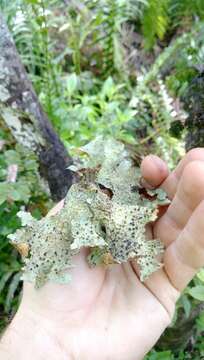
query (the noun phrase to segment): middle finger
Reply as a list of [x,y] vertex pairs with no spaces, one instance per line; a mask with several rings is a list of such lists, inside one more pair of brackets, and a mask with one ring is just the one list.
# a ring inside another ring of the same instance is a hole
[[188,221],[194,210],[204,198],[204,161],[192,161],[187,165],[183,171],[180,181],[179,181],[176,193],[171,204],[165,213],[156,223],[154,227],[154,236],[161,239],[164,243],[167,246],[176,239],[185,226]]

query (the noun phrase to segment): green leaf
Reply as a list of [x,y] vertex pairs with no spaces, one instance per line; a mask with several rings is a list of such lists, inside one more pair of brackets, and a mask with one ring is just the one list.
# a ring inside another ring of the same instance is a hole
[[196,321],[196,324],[198,328],[200,331],[204,331],[204,312],[202,312],[199,316]]
[[102,97],[105,98],[106,96],[110,98],[111,98],[111,97],[115,91],[115,85],[113,81],[112,77],[108,77],[106,81],[104,82],[101,93]]
[[145,39],[145,46],[147,49],[151,49],[154,45],[157,37],[161,40],[162,40],[167,30],[169,24],[168,7],[169,0],[149,0],[148,5],[145,9],[143,19],[142,18],[143,26],[143,32]]
[[12,275],[13,274],[11,270],[10,272],[6,272],[1,278],[0,283],[0,293],[2,292],[7,282]]
[[191,308],[191,303],[189,299],[186,295],[183,295],[181,298],[181,302],[183,306],[185,313],[186,317],[188,318],[190,314]]
[[8,198],[11,193],[12,189],[12,184],[6,183],[7,182],[4,182],[0,183],[0,205],[4,203]]
[[28,4],[32,4],[35,5],[39,4],[39,1],[37,0],[26,0],[24,1]]
[[158,352],[154,351],[146,357],[145,358],[144,360],[174,360],[174,357],[171,351],[166,351]]
[[200,285],[199,285],[197,286],[196,286],[188,290],[188,293],[195,299],[200,301],[204,301],[204,286]]
[[21,201],[28,202],[29,199],[31,195],[29,185],[26,183],[22,181],[20,181],[16,183],[10,183],[4,182],[0,183],[0,205],[9,199],[10,199],[14,201]]
[[5,303],[5,312],[7,313],[9,312],[11,307],[12,301],[14,298],[15,293],[19,285],[21,278],[22,275],[20,271],[13,276],[13,277],[9,286],[9,287]]
[[202,269],[198,272],[197,276],[200,281],[204,282],[204,269]]
[[67,77],[66,84],[69,97],[70,96],[75,95],[73,94],[77,91],[78,85],[78,78],[76,74],[74,73],[70,75]]
[[14,150],[9,150],[5,152],[5,158],[7,165],[10,165],[15,164],[19,165],[21,164],[21,160],[20,156],[18,152]]
[[29,184],[20,181],[15,184],[14,183],[14,187],[13,194],[18,194],[16,198],[13,200],[24,201],[26,203],[27,203],[31,195]]

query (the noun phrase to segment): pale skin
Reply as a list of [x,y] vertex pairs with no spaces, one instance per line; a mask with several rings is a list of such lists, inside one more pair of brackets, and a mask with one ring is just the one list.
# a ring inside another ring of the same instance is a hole
[[[169,174],[166,164],[160,159],[152,155],[146,157],[143,161],[141,167],[143,178],[147,185],[153,187],[161,186],[167,193],[172,202],[170,206],[153,227],[153,234],[155,238],[160,238],[164,244],[165,248],[163,259],[164,267],[155,273],[144,283],[139,282],[138,268],[135,262],[119,265],[113,265],[107,268],[101,267],[90,269],[85,260],[87,250],[83,250],[75,259],[75,267],[72,271],[72,282],[68,285],[63,285],[48,283],[39,290],[35,290],[32,284],[25,282],[22,302],[14,319],[2,338],[0,348],[0,359],[5,360],[39,360],[43,359],[56,360],[141,360],[154,345],[165,329],[170,323],[174,312],[175,304],[182,291],[200,268],[204,265],[204,149],[194,149],[184,157],[173,172]],[[64,205],[61,201],[49,216],[58,211]]]

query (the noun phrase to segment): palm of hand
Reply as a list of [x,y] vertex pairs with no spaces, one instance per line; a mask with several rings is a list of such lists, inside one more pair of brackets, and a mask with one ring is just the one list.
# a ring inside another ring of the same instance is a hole
[[[193,162],[186,157],[176,170],[167,179],[167,170],[162,162],[159,167],[147,158],[144,162],[142,167],[143,175],[149,182],[156,186],[164,180],[163,186],[173,200],[170,207],[154,226],[153,234],[164,242],[166,248],[164,256],[164,267],[155,273],[143,284],[139,281],[137,265],[133,263],[111,266],[107,269],[101,268],[89,269],[85,259],[87,250],[82,250],[75,260],[76,267],[72,271],[73,282],[68,286],[64,285],[48,284],[36,293],[31,284],[25,284],[22,308],[28,307],[38,314],[45,328],[58,344],[62,344],[64,354],[75,359],[103,359],[132,360],[142,359],[147,351],[151,348],[169,323],[173,314],[175,303],[179,295],[179,291],[183,289],[193,276],[197,268],[203,265],[204,257],[196,258],[196,250],[192,251],[192,243],[191,238],[195,240],[195,227],[197,231],[197,240],[200,223],[199,208],[204,205],[200,202],[204,197],[204,162]],[[192,176],[189,184],[189,175],[193,172],[199,172],[198,176],[195,175],[194,180],[202,182],[197,189],[196,195],[192,187]],[[189,263],[189,251],[191,251],[191,261],[195,263]]]
[[[97,268],[90,270],[86,263],[84,251],[76,257],[75,263],[80,263],[80,271],[78,267],[73,270],[73,285],[68,286],[51,284],[46,285],[36,294],[31,285],[26,283],[24,294],[24,302],[29,298],[30,307],[34,308],[38,306],[37,312],[41,314],[43,318],[47,320],[46,325],[52,337],[52,331],[59,342],[63,341],[64,350],[67,354],[71,354],[75,359],[129,359],[142,359],[147,351],[152,347],[170,321],[170,314],[146,285],[140,282],[132,264],[114,265],[108,268]],[[152,281],[157,288],[157,279]],[[138,353],[138,343],[141,347]],[[173,311],[173,305],[171,311]]]

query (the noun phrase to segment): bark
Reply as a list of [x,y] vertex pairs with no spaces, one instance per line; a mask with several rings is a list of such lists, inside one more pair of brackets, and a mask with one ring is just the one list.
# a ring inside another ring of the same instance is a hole
[[1,117],[9,128],[16,140],[25,146],[31,148],[38,154],[41,174],[48,182],[52,198],[57,201],[64,197],[72,183],[72,172],[66,169],[71,163],[71,159],[62,143],[53,128],[41,106],[26,72],[16,48],[14,42],[5,22],[2,15],[0,13],[0,113]]
[[186,119],[185,126],[187,132],[186,139],[186,149],[187,151],[193,148],[198,147],[204,147],[204,72],[202,71],[194,78],[188,88],[183,100],[184,104],[184,108],[188,114],[188,118]]

